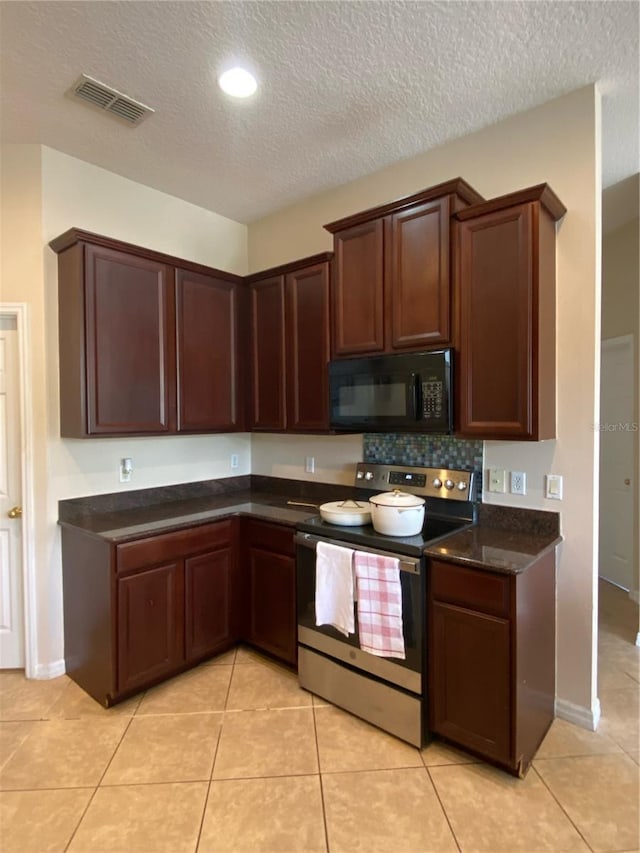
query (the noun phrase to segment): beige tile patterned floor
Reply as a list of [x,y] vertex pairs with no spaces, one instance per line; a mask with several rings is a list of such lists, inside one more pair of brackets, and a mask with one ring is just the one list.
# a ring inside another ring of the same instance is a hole
[[333,853],[419,853],[525,851],[638,851],[638,738],[639,650],[632,645],[633,625],[617,619],[620,592],[606,587],[601,594],[600,647],[600,694],[603,716],[598,732],[590,732],[556,719],[525,780],[518,780],[438,741],[419,751],[300,690],[294,674],[249,649],[241,647],[111,709],[103,709],[65,676],[48,682],[26,681],[20,672],[0,672],[0,852],[39,853],[68,850],[77,853]]

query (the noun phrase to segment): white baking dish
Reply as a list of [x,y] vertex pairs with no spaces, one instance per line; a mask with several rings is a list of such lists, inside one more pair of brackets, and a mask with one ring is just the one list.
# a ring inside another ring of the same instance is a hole
[[322,504],[319,508],[321,517],[326,521],[337,525],[348,526],[359,526],[371,523],[371,509],[369,503],[362,501],[357,501],[349,499],[342,501],[335,501]]

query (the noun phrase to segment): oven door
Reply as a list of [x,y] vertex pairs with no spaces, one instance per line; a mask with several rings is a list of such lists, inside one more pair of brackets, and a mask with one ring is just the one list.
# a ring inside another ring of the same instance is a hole
[[422,695],[423,652],[424,640],[424,604],[425,598],[423,560],[362,547],[346,542],[333,542],[338,545],[372,553],[386,554],[400,559],[400,580],[402,592],[402,607],[405,659],[378,657],[362,650],[359,643],[357,609],[355,604],[355,633],[346,637],[330,625],[316,626],[315,603],[316,573],[316,546],[319,541],[332,542],[328,539],[320,539],[309,534],[297,533],[295,537],[296,551],[298,644],[315,650],[348,666],[374,676],[418,695]]

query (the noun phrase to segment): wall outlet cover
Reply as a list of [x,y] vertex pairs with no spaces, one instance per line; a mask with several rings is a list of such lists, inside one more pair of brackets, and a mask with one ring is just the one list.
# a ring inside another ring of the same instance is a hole
[[517,472],[513,471],[510,475],[510,493],[517,495],[526,495],[526,472]]

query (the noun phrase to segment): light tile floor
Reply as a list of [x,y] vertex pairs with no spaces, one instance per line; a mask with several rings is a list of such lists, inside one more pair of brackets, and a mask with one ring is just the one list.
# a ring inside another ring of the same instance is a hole
[[419,751],[300,690],[293,673],[241,647],[106,712],[65,676],[48,682],[28,681],[18,672],[0,672],[0,849],[3,853],[57,851],[128,853],[236,852],[241,853],[426,853],[444,851],[638,851],[638,736],[639,650],[632,645],[637,629],[637,610],[626,608],[623,594],[607,585],[601,591],[600,649],[602,721],[597,734],[556,719],[525,780],[516,779],[438,741]]

